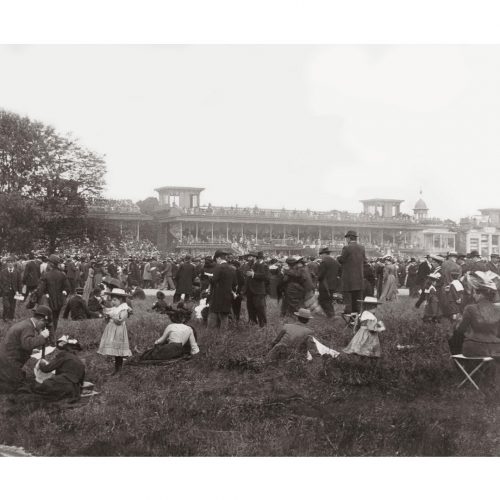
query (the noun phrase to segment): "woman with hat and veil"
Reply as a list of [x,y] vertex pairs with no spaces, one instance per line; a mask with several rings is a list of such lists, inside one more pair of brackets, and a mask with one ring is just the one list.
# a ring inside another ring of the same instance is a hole
[[398,268],[395,264],[391,256],[386,256],[384,259],[385,263],[383,275],[383,283],[382,292],[379,300],[382,302],[391,301],[395,300],[398,294],[397,279]]
[[126,320],[131,310],[126,301],[128,295],[123,289],[115,288],[109,294],[111,298],[112,307],[103,310],[107,323],[101,339],[100,345],[97,352],[102,355],[114,356],[115,362],[114,374],[117,374],[121,369],[123,365],[123,358],[132,356],[129,345],[128,334],[126,324]]
[[482,356],[488,356],[500,359],[500,307],[494,304],[497,290],[495,283],[488,278],[487,274],[481,271],[466,274],[466,288],[471,291],[473,303],[466,306],[463,312],[462,320],[455,329],[453,336],[450,340],[450,348],[453,354],[462,354],[469,357]]
[[[63,336],[57,340],[57,354],[50,362],[44,359],[40,360],[36,367],[41,373],[50,376],[41,382],[36,382],[31,390],[35,394],[46,400],[55,401],[68,398],[76,402],[80,397],[81,391],[85,375],[85,366],[76,353],[82,350],[81,346],[77,340],[71,339],[67,336]],[[55,371],[55,375],[51,373]]]

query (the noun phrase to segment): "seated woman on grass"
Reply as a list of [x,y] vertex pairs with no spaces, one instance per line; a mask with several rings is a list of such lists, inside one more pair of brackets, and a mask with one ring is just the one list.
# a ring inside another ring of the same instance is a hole
[[143,353],[140,357],[140,361],[159,360],[166,360],[178,358],[189,354],[193,355],[199,353],[199,348],[197,344],[194,329],[190,326],[183,323],[184,319],[184,314],[180,311],[174,311],[168,315],[172,322],[166,328],[162,336],[156,341],[154,346]]
[[78,341],[68,338],[68,336],[63,336],[57,342],[57,354],[50,362],[42,358],[36,368],[45,374],[51,374],[54,370],[55,373],[41,383],[36,382],[31,391],[40,398],[47,400],[55,401],[68,398],[72,401],[76,401],[80,398],[81,390],[85,375],[85,366],[76,353],[82,349]]

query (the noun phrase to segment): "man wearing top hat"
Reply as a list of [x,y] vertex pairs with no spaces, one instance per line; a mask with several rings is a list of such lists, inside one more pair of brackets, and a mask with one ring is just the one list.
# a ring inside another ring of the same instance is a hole
[[227,263],[228,252],[221,250],[217,250],[214,255],[214,259],[216,263],[211,280],[211,290],[209,302],[209,311],[207,325],[209,329],[218,328],[226,328],[228,323],[228,319],[237,285],[236,272],[235,268]]
[[267,324],[266,309],[266,295],[267,285],[269,281],[269,272],[268,267],[264,262],[264,257],[263,252],[259,251],[258,253],[252,252],[246,255],[247,265],[245,268],[245,291],[247,302],[248,315],[250,323],[258,323],[261,328]]
[[59,269],[60,259],[55,255],[51,255],[48,259],[49,264],[45,273],[40,280],[38,287],[39,296],[45,295],[48,299],[48,304],[52,312],[53,334],[56,330],[60,313],[69,290],[69,284],[65,273]]
[[477,250],[470,250],[472,251],[468,254],[468,258],[465,263],[463,267],[463,273],[468,272],[473,272],[480,271],[487,272],[487,267],[486,263],[481,260],[481,256]]
[[357,242],[358,235],[355,231],[349,230],[345,236],[347,244],[343,247],[341,255],[337,260],[342,265],[341,274],[341,289],[344,295],[344,301],[345,305],[344,314],[349,314],[353,312],[359,312],[359,302],[362,298],[362,292],[364,285],[364,263],[366,258],[365,253],[365,248]]
[[22,282],[21,273],[14,268],[14,257],[7,257],[7,266],[0,273],[0,292],[3,299],[3,312],[2,317],[3,321],[10,321],[14,319],[15,314],[16,302],[15,298],[16,294],[21,294],[22,288]]
[[340,264],[331,255],[331,250],[327,247],[320,249],[319,254],[321,261],[318,272],[318,289],[319,293],[318,302],[321,307],[329,319],[334,316],[333,295],[338,290],[340,273]]

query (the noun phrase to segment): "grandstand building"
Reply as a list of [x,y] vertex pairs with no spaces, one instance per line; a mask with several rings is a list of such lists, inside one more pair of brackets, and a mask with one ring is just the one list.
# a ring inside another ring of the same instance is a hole
[[403,214],[400,207],[403,200],[387,199],[360,200],[364,209],[359,213],[332,210],[327,212],[243,207],[229,207],[202,205],[200,199],[203,188],[171,186],[157,188],[159,207],[150,215],[142,214],[138,206],[129,200],[101,200],[89,209],[93,217],[112,222],[128,230],[132,228],[138,240],[144,227],[154,228],[155,243],[162,252],[177,251],[190,253],[194,255],[212,253],[217,248],[227,248],[236,253],[244,253],[251,249],[284,254],[316,254],[319,247],[327,245],[339,251],[344,244],[344,236],[347,230],[354,229],[359,233],[359,240],[366,248],[368,255],[376,256],[388,253],[407,256],[419,256],[429,253],[445,253],[452,250],[457,250],[458,226],[451,221],[444,221],[428,217],[428,209],[422,198],[416,202],[413,215]]

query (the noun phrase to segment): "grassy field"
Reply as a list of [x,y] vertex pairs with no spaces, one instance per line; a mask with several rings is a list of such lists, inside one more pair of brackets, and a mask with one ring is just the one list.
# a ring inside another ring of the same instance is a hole
[[[498,456],[500,449],[498,405],[470,388],[455,388],[460,376],[451,365],[444,326],[424,326],[408,298],[401,298],[399,302],[385,305],[378,310],[388,329],[381,337],[383,359],[374,364],[353,356],[335,360],[316,359],[310,363],[298,356],[275,363],[267,363],[263,358],[280,324],[275,301],[269,300],[270,325],[263,330],[246,326],[223,333],[207,332],[203,326],[197,325],[201,353],[189,360],[161,367],[124,366],[121,376],[111,378],[112,360],[96,354],[96,350],[104,327],[101,319],[79,322],[61,321],[58,334],[69,333],[82,341],[88,380],[94,382],[100,394],[84,405],[73,408],[56,405],[34,408],[8,403],[6,396],[0,396],[0,444],[19,446],[36,455],[47,456],[464,456]],[[134,303],[134,316],[127,322],[131,346],[142,350],[151,345],[165,327],[165,317],[149,312],[152,300]],[[320,340],[338,350],[347,345],[350,337],[341,318],[330,320],[318,316],[311,324]],[[416,346],[409,350],[397,350],[397,344]]]

